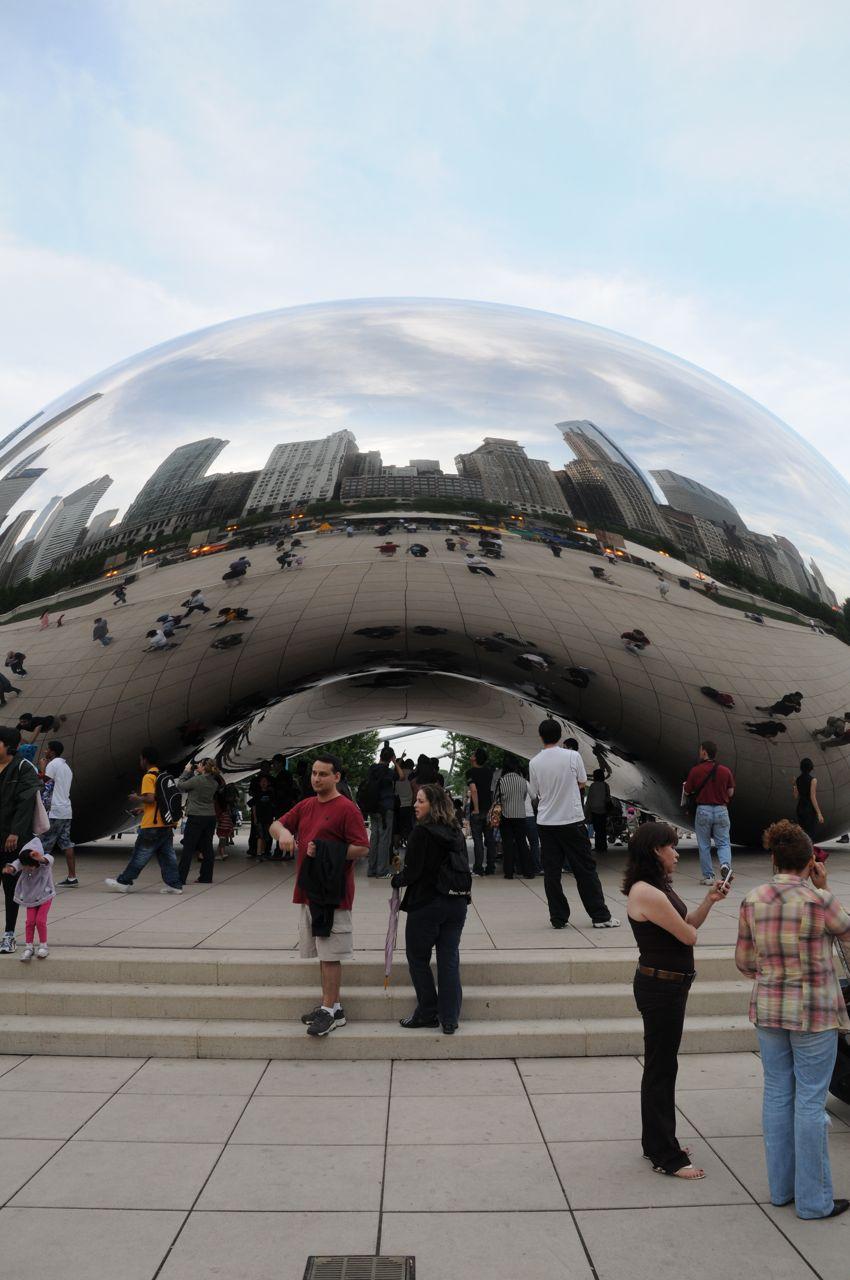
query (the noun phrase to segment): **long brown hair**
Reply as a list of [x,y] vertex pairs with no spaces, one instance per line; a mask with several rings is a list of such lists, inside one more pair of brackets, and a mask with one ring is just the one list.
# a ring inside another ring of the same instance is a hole
[[629,841],[628,850],[628,858],[621,890],[627,894],[636,882],[644,881],[664,891],[668,884],[668,877],[656,855],[656,850],[677,843],[677,833],[673,827],[663,822],[648,822],[640,825]]
[[459,827],[454,804],[442,786],[438,784],[428,783],[416,786],[417,793],[421,792],[427,799],[430,805],[430,812],[428,820],[438,822],[451,827]]

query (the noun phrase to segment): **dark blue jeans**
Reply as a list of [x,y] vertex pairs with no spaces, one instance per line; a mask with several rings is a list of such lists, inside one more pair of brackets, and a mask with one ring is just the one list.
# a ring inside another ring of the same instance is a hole
[[[407,959],[411,978],[417,997],[417,1015],[426,1021],[438,1017],[442,1025],[458,1026],[462,1000],[459,957],[459,944],[467,912],[467,904],[464,898],[439,895],[434,901],[408,912],[405,938]],[[430,965],[432,952],[435,947],[437,960],[437,985],[434,980]]]
[[180,889],[182,887],[173,846],[173,833],[171,828],[147,828],[139,832],[131,858],[126,867],[116,878],[120,884],[132,884],[151,859],[157,855],[163,880],[167,886]]
[[493,829],[487,821],[486,813],[470,814],[470,828],[474,853],[474,871],[481,873],[485,870],[484,861],[486,848],[486,869],[492,873],[495,869],[496,854],[495,835]]
[[213,878],[214,860],[213,840],[216,826],[216,816],[188,816],[186,820],[182,844],[183,851],[180,858],[178,870],[182,884],[187,883],[191,867],[193,855],[197,852],[201,853],[202,860],[199,878],[200,883],[211,883]]

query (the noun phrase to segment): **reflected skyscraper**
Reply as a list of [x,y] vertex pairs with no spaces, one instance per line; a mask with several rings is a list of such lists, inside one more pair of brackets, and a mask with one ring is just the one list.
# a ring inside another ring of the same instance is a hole
[[30,554],[14,569],[17,581],[25,577],[34,579],[48,571],[55,560],[76,545],[85,528],[92,511],[112,483],[111,477],[104,475],[59,500],[30,545]]
[[480,482],[484,498],[528,512],[552,512],[569,514],[567,502],[548,464],[544,460],[529,458],[524,447],[516,440],[490,437],[485,437],[483,444],[469,453],[458,455],[455,459],[458,472],[462,478]]
[[180,509],[186,497],[186,491],[205,475],[209,467],[227,444],[227,440],[215,438],[206,438],[188,443],[173,450],[153,473],[140,490],[138,496],[128,509],[123,522],[127,526],[141,525],[160,519],[166,519]]
[[738,511],[728,499],[698,481],[670,470],[655,470],[650,473],[661,489],[671,507],[719,524],[729,523],[744,531],[746,526]]
[[341,481],[353,468],[357,450],[355,438],[350,430],[341,430],[322,438],[276,445],[253,485],[246,504],[246,513],[287,510],[293,505],[306,505],[312,502],[333,499]]

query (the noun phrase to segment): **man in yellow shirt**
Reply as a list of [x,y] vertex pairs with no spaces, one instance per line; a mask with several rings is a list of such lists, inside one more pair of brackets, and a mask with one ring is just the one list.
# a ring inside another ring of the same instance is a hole
[[157,855],[164,884],[161,893],[178,894],[183,891],[173,846],[173,829],[159,811],[156,796],[156,779],[159,772],[159,752],[152,745],[142,748],[140,763],[143,775],[139,793],[130,793],[129,800],[131,807],[141,811],[140,828],[131,858],[126,867],[116,878],[107,878],[104,883],[122,893],[130,892],[137,877],[153,856]]

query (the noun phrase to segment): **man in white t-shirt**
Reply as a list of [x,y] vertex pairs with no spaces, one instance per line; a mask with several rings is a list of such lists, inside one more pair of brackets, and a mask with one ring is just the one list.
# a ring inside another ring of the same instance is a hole
[[61,741],[51,740],[46,745],[42,761],[42,771],[45,780],[44,801],[50,821],[50,828],[41,838],[44,852],[55,855],[57,847],[64,853],[67,864],[67,877],[58,883],[58,887],[75,887],[79,884],[75,866],[75,853],[70,834],[72,811],[70,793],[73,777],[72,771],[64,757],[64,747]]
[[544,882],[552,927],[563,929],[569,920],[570,908],[562,887],[561,877],[565,859],[575,878],[580,898],[595,928],[619,927],[620,921],[612,917],[605,901],[587,831],[581,789],[587,782],[587,774],[579,752],[560,747],[561,727],[555,720],[547,719],[540,724],[538,731],[543,743],[543,749],[530,760],[528,793],[537,810],[536,816],[542,855]]

